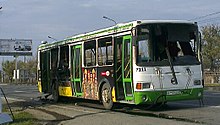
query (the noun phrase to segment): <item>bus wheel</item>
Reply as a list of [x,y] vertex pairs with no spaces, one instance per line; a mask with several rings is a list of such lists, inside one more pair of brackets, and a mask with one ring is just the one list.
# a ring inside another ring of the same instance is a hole
[[101,94],[102,101],[104,108],[109,110],[112,109],[113,105],[112,96],[111,92],[111,88],[109,84],[105,83],[104,84],[102,87]]
[[58,102],[59,100],[59,96],[58,83],[55,82],[52,87],[52,98],[54,102]]

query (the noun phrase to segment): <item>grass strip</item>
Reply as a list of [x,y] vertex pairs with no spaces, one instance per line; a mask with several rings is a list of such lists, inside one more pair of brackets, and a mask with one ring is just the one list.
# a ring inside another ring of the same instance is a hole
[[21,112],[16,112],[14,115],[15,118],[14,121],[9,124],[10,125],[40,125],[37,121],[37,119],[33,117],[33,115],[29,113],[23,111]]

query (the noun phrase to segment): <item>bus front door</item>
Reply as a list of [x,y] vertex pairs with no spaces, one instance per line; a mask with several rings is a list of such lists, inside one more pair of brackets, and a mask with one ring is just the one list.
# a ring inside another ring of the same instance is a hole
[[72,76],[71,80],[73,84],[73,90],[74,96],[78,96],[76,97],[82,96],[82,80],[81,82],[82,74],[81,76],[82,72],[82,61],[81,63],[82,57],[82,52],[81,48],[82,49],[81,45],[75,45],[77,46],[73,46],[72,51],[73,49],[72,54],[72,67],[71,72],[72,70]]
[[124,91],[125,99],[126,101],[130,101],[133,100],[133,91],[132,87],[133,89],[132,82],[132,71],[131,73],[132,66],[131,68],[132,64],[132,46],[131,41],[132,43],[132,37],[129,35],[125,36],[123,36],[122,47],[122,79]]

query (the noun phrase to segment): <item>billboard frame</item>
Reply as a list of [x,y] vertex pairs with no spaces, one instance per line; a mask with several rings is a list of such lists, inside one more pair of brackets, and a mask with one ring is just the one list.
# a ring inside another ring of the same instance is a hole
[[0,56],[32,56],[32,40],[30,39],[0,39]]

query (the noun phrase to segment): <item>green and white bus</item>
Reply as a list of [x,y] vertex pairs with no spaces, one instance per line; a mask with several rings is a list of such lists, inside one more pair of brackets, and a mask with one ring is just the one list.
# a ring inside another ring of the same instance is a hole
[[38,86],[40,92],[51,94],[56,102],[62,97],[75,97],[94,100],[100,100],[106,109],[112,109],[114,102],[134,104],[152,104],[163,103],[171,101],[188,100],[199,100],[203,98],[203,81],[201,57],[201,45],[197,23],[187,21],[169,20],[139,20],[126,23],[120,23],[114,26],[90,32],[69,37],[63,40],[50,43],[42,43],[38,48]]

